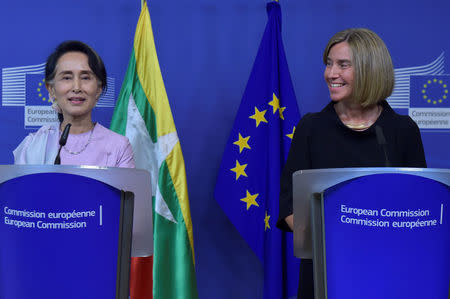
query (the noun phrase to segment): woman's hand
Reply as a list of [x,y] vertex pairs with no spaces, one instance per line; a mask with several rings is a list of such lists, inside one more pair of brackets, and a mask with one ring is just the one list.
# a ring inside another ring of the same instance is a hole
[[290,215],[285,218],[285,221],[291,230],[293,231],[294,225],[294,223],[293,214]]

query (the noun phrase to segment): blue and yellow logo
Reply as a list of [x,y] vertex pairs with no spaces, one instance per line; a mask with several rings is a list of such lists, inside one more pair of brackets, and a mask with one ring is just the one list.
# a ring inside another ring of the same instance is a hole
[[43,74],[26,74],[26,106],[47,106],[52,104],[48,96],[48,93],[45,87],[45,80]]
[[410,107],[437,108],[446,108],[450,107],[450,100],[449,96],[450,84],[450,75],[429,75],[427,76],[411,76],[411,88]]
[[47,89],[46,91],[45,84],[45,79],[42,79],[37,85],[36,90],[38,97],[38,98],[42,100],[42,102],[47,103],[51,103],[51,101],[49,97],[46,97]]

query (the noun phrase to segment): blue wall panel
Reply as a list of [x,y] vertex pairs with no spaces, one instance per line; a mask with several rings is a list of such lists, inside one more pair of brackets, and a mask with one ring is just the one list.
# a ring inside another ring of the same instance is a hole
[[[262,276],[259,261],[229,222],[213,198],[214,185],[223,150],[231,129],[256,53],[267,19],[265,8],[266,2],[261,0],[197,1],[168,0],[148,2],[162,72],[186,162],[196,253],[198,283],[200,298],[258,298],[262,291]],[[342,0],[304,1],[280,0],[283,16],[283,35],[286,53],[301,113],[317,111],[323,108],[329,100],[327,88],[323,81],[322,51],[330,37],[337,31],[350,27],[369,27],[383,38],[391,52],[395,69],[427,65],[444,53],[441,74],[450,74],[450,67],[446,54],[450,49],[450,42],[448,38],[450,2],[446,0],[428,1],[394,1]],[[41,64],[60,41],[68,39],[79,39],[93,46],[104,59],[108,73],[115,83],[115,98],[117,98],[127,66],[140,7],[140,0],[116,0],[112,1],[92,0],[65,1],[44,0],[40,1],[3,1],[0,5],[0,66],[3,80],[5,69],[15,67]],[[23,106],[5,106],[5,84],[2,80],[2,104],[0,108],[0,164],[12,163],[12,151],[24,136],[35,129],[25,127]],[[425,129],[422,134],[429,167],[450,168],[448,130]],[[113,108],[96,108],[94,118],[108,127]],[[398,109],[402,113],[407,113],[408,109]]]

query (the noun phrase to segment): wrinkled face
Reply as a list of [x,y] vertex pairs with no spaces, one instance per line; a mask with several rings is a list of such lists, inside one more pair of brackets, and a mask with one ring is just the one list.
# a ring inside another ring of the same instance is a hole
[[89,66],[88,62],[88,58],[86,54],[79,52],[68,52],[60,57],[55,68],[55,76],[51,84],[47,84],[47,88],[50,94],[56,101],[61,110],[65,120],[69,121],[75,119],[88,117],[90,119],[92,110],[95,106],[101,94],[102,89],[97,78]]
[[352,101],[352,96],[354,81],[354,71],[352,63],[352,52],[350,47],[347,42],[342,42],[334,45],[330,50],[328,56],[324,74],[324,78],[329,89],[331,100],[336,102],[341,101]]

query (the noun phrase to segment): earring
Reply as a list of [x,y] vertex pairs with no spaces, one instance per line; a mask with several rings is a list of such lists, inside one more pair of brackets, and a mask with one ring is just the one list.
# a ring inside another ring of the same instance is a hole
[[50,100],[52,103],[52,109],[58,113],[62,113],[62,111],[58,104],[57,105],[57,101],[54,97],[50,96]]

